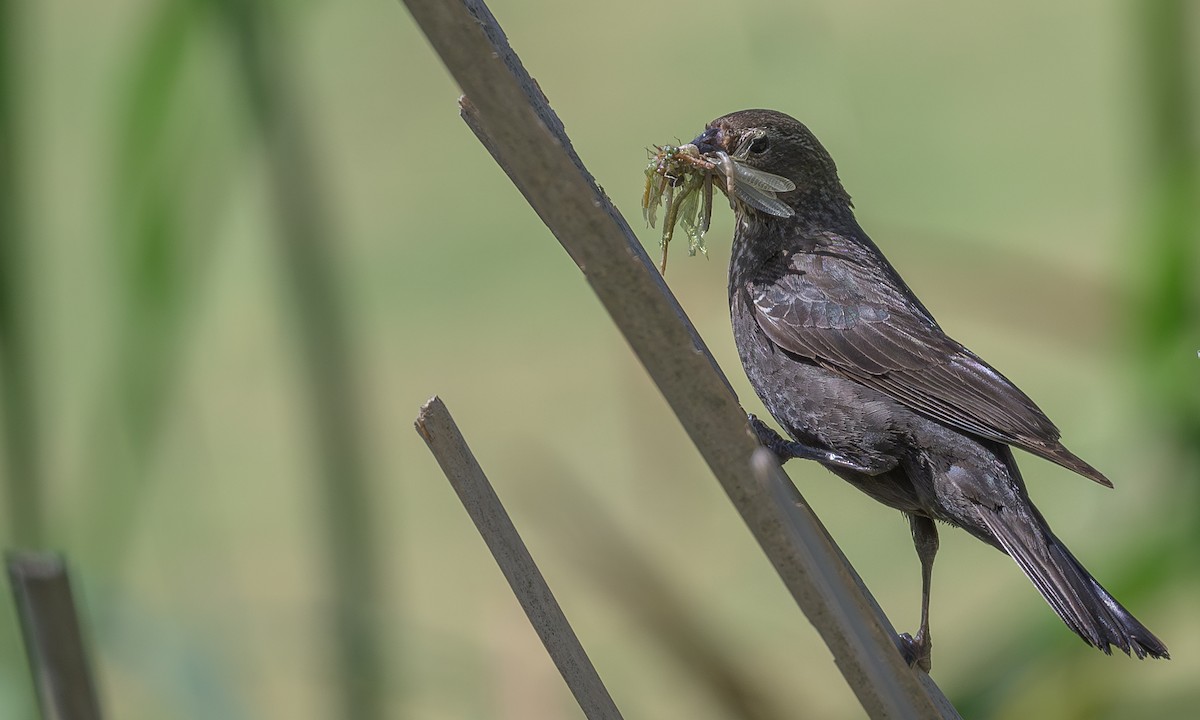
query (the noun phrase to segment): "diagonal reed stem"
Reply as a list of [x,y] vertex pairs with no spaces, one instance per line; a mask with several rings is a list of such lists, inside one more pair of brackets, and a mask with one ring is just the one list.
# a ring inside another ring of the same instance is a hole
[[417,431],[426,442],[480,533],[542,642],[588,720],[620,720],[621,715],[494,490],[443,402],[436,395],[422,407],[415,424]]
[[[750,460],[758,445],[747,428],[747,419],[723,374],[629,227],[574,153],[565,129],[507,41],[495,18],[481,0],[405,0],[407,7],[466,95],[461,102],[464,119],[574,260],[676,414],[784,582],[833,653],[837,665],[869,715],[878,718],[957,717],[955,711],[928,676],[909,669],[896,649],[894,632],[841,556],[820,545],[800,545],[783,520],[769,491],[754,474]],[[811,578],[815,575],[839,584],[834,596],[850,606],[831,607],[830,593],[814,592]],[[827,566],[844,568],[825,577],[812,559]],[[840,616],[854,624],[853,632],[831,618]],[[797,513],[795,522],[811,522],[814,517]],[[824,531],[811,528],[802,537]]]
[[53,553],[21,552],[8,555],[7,565],[43,720],[100,720],[101,714],[68,573],[62,557]]

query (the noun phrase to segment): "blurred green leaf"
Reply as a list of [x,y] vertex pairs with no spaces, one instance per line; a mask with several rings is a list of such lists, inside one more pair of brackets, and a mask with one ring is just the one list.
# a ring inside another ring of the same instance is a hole
[[0,432],[4,433],[0,451],[5,461],[4,474],[7,514],[5,536],[15,546],[38,547],[44,539],[45,509],[43,505],[36,371],[37,365],[32,344],[33,320],[29,282],[29,230],[26,226],[26,153],[23,149],[22,108],[27,61],[21,35],[25,26],[19,2],[0,0]]
[[108,368],[112,378],[111,392],[102,396],[96,415],[97,467],[102,481],[87,484],[94,496],[84,529],[85,537],[104,538],[95,560],[113,570],[125,555],[141,509],[179,365],[189,333],[191,313],[204,287],[212,256],[219,246],[217,232],[237,166],[228,128],[233,119],[219,117],[226,104],[212,101],[210,59],[215,51],[213,25],[204,3],[193,0],[166,0],[157,4],[130,62],[128,88],[119,109],[112,202],[115,212],[112,234],[119,293],[115,354]]
[[120,137],[117,144],[118,180],[125,182],[144,182],[165,144],[174,99],[186,90],[183,82],[187,59],[196,46],[202,33],[209,29],[204,4],[196,0],[162,0],[152,6],[153,16],[144,31],[131,62],[131,81],[121,108],[122,121],[119,126]]
[[1198,38],[1192,18],[1193,4],[1183,0],[1158,0],[1136,4],[1140,36],[1143,106],[1147,128],[1142,156],[1148,186],[1141,225],[1131,241],[1138,250],[1131,255],[1141,262],[1139,301],[1134,309],[1133,333],[1143,366],[1137,370],[1180,454],[1187,455],[1193,467],[1200,467],[1200,339],[1200,201],[1200,136],[1197,132],[1197,68],[1200,58],[1195,49]]

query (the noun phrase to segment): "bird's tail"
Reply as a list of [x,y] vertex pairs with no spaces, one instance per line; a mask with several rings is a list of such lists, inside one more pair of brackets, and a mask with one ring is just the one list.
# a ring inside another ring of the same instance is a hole
[[1162,642],[1134,617],[1093,578],[1049,529],[1034,508],[1032,522],[1008,523],[997,513],[988,511],[980,512],[982,520],[1002,547],[1016,562],[1063,621],[1088,644],[1110,655],[1112,645],[1135,657],[1169,658],[1168,650]]

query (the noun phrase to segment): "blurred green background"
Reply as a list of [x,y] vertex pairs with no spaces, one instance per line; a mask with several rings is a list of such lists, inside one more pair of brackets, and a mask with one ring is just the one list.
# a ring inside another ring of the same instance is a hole
[[[457,418],[626,717],[858,717],[862,710],[654,388],[568,258],[457,116],[457,89],[401,4],[251,3],[238,0],[115,0],[109,3],[0,1],[0,536],[5,547],[46,546],[67,552],[87,617],[103,702],[111,718],[574,718],[580,714],[411,422],[424,399],[439,392]],[[805,121],[836,158],[863,224],[947,330],[1019,383],[1062,428],[1068,445],[1116,481],[1109,492],[1044,461],[1020,457],[1034,499],[1083,563],[1172,649],[1172,662],[1139,662],[1095,653],[1064,628],[1009,559],[956,531],[944,532],[933,591],[934,678],[968,717],[1184,717],[1200,702],[1200,563],[1200,193],[1196,5],[1185,1],[953,2],[493,2],[490,7],[558,112],[584,161],[655,254],[657,231],[641,229],[638,205],[647,145],[690,139],[711,118],[744,107],[776,107]],[[919,570],[904,521],[810,463],[788,469],[899,628],[918,622]],[[730,216],[715,218],[708,260],[676,256],[667,279],[750,410],[762,412],[733,351],[724,292]],[[0,717],[32,717],[34,700],[9,596],[0,608]]]

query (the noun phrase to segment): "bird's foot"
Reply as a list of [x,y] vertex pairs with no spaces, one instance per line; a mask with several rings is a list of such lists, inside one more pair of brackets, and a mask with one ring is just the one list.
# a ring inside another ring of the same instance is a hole
[[785,439],[752,414],[748,414],[749,424],[761,444],[776,455],[780,464],[794,458],[813,460],[828,465],[832,465],[864,473],[871,473],[870,469],[851,460],[839,453],[814,447]]
[[908,633],[901,633],[897,639],[897,644],[902,655],[909,666],[918,668],[929,674],[931,667],[931,653],[932,643],[928,640],[928,636],[918,632],[916,639]]

